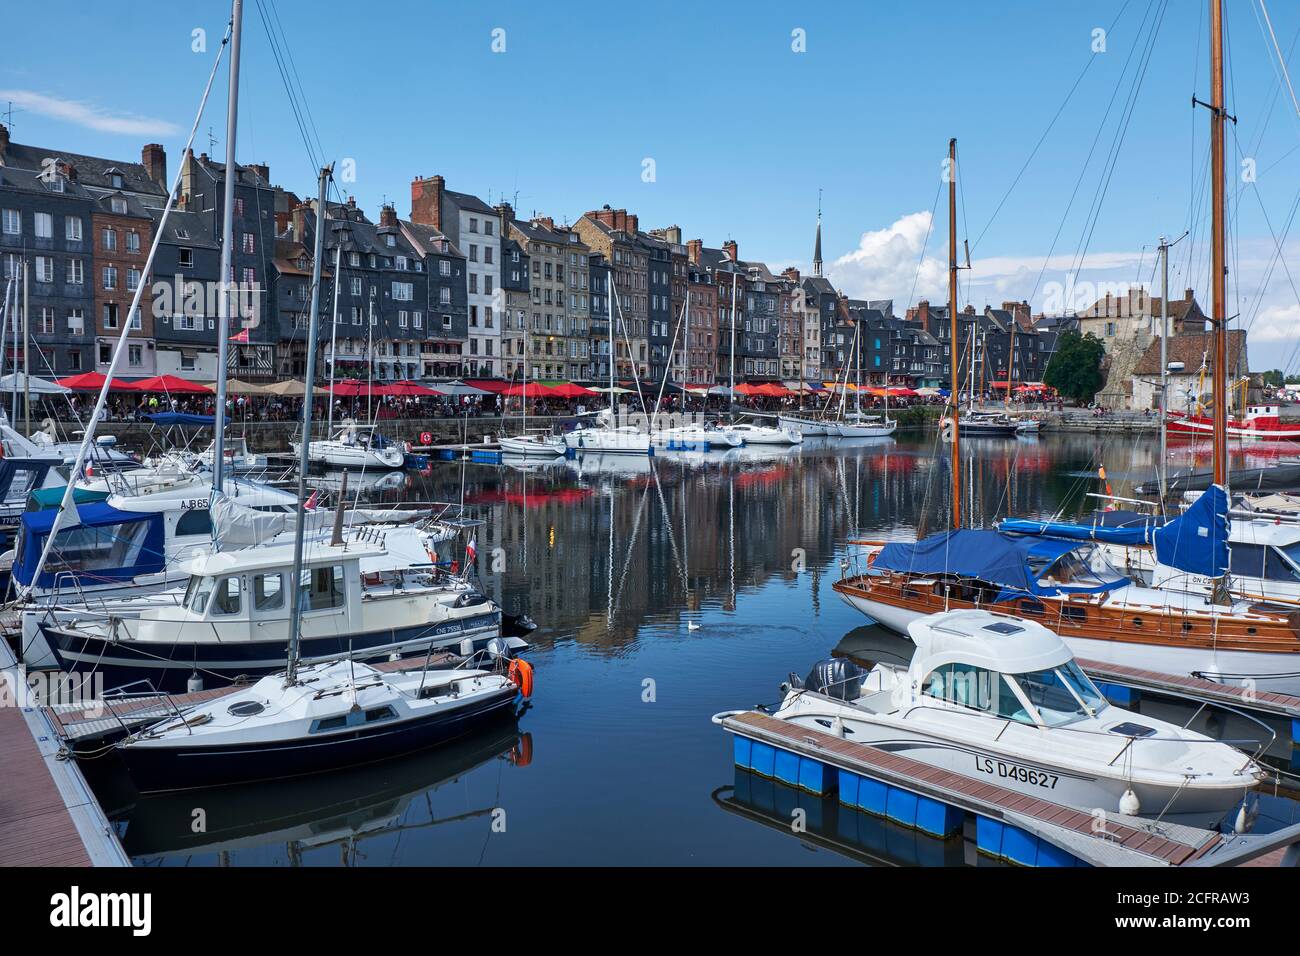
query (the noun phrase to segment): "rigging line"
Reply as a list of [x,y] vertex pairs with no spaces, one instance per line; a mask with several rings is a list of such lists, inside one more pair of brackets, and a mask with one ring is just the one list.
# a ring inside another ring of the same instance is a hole
[[324,156],[326,152],[321,143],[309,102],[301,81],[292,52],[292,48],[289,44],[276,6],[272,3],[271,10],[288,57],[288,61],[298,88],[305,112],[318,148],[319,155]]
[[[1251,150],[1251,155],[1257,154],[1264,134],[1270,124],[1277,101],[1281,94],[1284,84],[1284,78],[1275,64],[1273,68],[1278,80],[1277,84],[1273,89],[1268,105],[1263,112],[1263,119]],[[1286,60],[1290,60],[1294,52],[1297,42],[1300,38],[1300,28],[1298,28],[1288,49]],[[1258,11],[1255,11],[1256,21],[1262,35],[1265,28],[1260,19]],[[1266,37],[1264,45],[1268,45]]]
[[937,187],[926,235],[919,255],[916,269],[914,275],[911,292],[907,301],[909,303],[916,301],[915,297],[916,289],[923,266],[929,240],[933,232],[934,221],[937,207],[944,183],[941,177]]
[[[1003,206],[1016,187],[1080,85],[1097,56],[1094,52],[1089,58],[1068,92],[1022,166],[1005,192],[978,237],[972,245],[972,252],[976,249],[984,236],[993,223]],[[1116,26],[1132,0],[1124,0],[1123,4],[1106,31],[1107,37]]]
[[255,0],[264,29],[273,54],[273,59],[282,81],[296,125],[313,168],[318,170],[324,165],[319,161],[308,136],[301,112],[301,108],[285,68],[283,58],[271,29],[262,0]]
[[[1031,301],[1036,297],[1037,291],[1050,264],[1057,244],[1067,222],[1075,200],[1082,185],[1120,89],[1138,46],[1135,42],[1130,48],[1128,55],[1102,117],[1059,223],[1055,234],[1029,297]],[[1151,0],[1136,33],[1139,37],[1156,0]]]
[[1109,168],[1105,169],[1095,197],[1092,219],[1077,255],[1078,271],[1086,258],[1112,178],[1120,160],[1121,148],[1136,109],[1138,98],[1149,67],[1158,34],[1168,7],[1167,0],[1161,6],[1158,18],[1154,23],[1149,38],[1144,59],[1140,62],[1138,71],[1135,75],[1125,111],[1121,113],[1121,121],[1117,126],[1109,160]]
[[1284,78],[1298,118],[1300,118],[1300,100],[1298,100],[1287,69],[1286,61],[1282,56],[1267,9],[1265,0],[1258,0],[1258,4],[1268,28],[1268,32],[1278,59],[1278,65]]

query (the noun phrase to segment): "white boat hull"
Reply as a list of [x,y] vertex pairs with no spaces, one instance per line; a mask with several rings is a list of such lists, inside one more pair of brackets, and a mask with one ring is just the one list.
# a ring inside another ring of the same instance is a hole
[[577,429],[565,435],[565,442],[567,447],[575,450],[611,454],[645,455],[650,453],[651,444],[650,435],[629,426],[615,429],[605,428]]
[[833,433],[836,437],[847,438],[886,437],[892,435],[896,429],[898,423],[892,421],[875,425],[849,422],[828,423],[828,430],[833,428]]
[[502,451],[509,454],[535,458],[542,458],[562,456],[566,453],[567,447],[563,440],[550,440],[542,438],[526,436],[509,437],[501,435],[499,442]]
[[828,434],[827,423],[816,420],[784,415],[777,417],[780,427],[792,430],[804,437],[824,436]]

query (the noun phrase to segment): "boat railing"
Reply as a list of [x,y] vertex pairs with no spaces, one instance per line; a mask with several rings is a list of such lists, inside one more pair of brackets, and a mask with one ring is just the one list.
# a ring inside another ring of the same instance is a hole
[[[114,703],[132,704],[137,703],[157,703],[166,713],[166,719],[180,719],[188,734],[192,732],[193,725],[183,717],[183,709],[176,701],[172,694],[160,691],[147,679],[141,679],[103,693],[102,699],[106,710],[117,722],[124,734],[128,736],[133,732],[124,719],[124,713],[130,715],[130,709],[113,707]],[[154,726],[158,720],[150,720],[146,726]]]

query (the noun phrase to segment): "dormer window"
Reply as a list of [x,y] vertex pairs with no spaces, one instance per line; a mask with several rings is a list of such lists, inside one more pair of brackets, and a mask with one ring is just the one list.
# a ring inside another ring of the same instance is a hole
[[124,185],[124,179],[121,173],[114,168],[110,168],[106,173],[109,179],[110,185],[115,189],[121,189]]
[[388,247],[395,247],[395,237],[391,234],[385,236],[385,242]]
[[111,200],[111,208],[113,213],[123,215],[127,213],[127,205],[126,200],[120,197],[113,197]]

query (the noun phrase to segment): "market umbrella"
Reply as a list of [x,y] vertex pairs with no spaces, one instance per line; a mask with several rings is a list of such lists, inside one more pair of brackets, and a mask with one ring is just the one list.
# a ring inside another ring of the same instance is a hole
[[787,397],[793,393],[783,386],[775,383],[765,383],[758,386],[754,394],[770,397]]
[[535,398],[552,396],[556,393],[553,388],[536,382],[510,386],[499,393],[504,397],[522,397]]
[[438,390],[443,394],[456,397],[473,396],[482,396],[494,393],[456,380],[449,382],[438,384]]
[[0,392],[6,393],[26,391],[31,395],[40,396],[69,394],[73,389],[52,381],[26,375],[22,373],[11,373],[0,378]]
[[139,380],[124,386],[128,390],[144,392],[163,392],[183,394],[213,394],[211,387],[187,380],[174,375],[167,374]]
[[[335,397],[363,397],[372,393],[370,387],[367,383],[354,379],[345,379],[332,384],[329,390]],[[300,383],[304,389],[306,384]]]
[[488,393],[499,394],[505,391],[511,387],[511,383],[501,380],[487,379],[471,379],[465,383],[480,390],[480,393]]
[[589,397],[595,394],[593,390],[580,386],[570,382],[565,382],[551,388],[550,393],[553,397],[570,398]]
[[267,386],[259,384],[246,382],[235,379],[226,381],[226,392],[230,395],[261,395],[268,394]]
[[608,394],[628,394],[633,391],[630,389],[618,386],[607,386],[605,387],[593,388],[593,391]]
[[[305,395],[305,382],[294,380],[283,380],[262,387],[264,394],[285,397],[301,397]],[[330,394],[328,389],[314,386],[313,395],[318,396]]]
[[[85,372],[77,375],[71,376],[56,380],[56,384],[65,388],[76,390],[98,391],[102,388],[106,378],[101,372]],[[118,379],[113,379],[110,385],[110,390],[128,390],[133,387]]]

